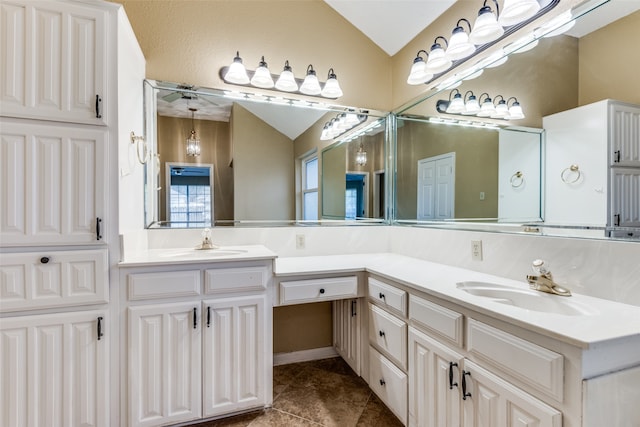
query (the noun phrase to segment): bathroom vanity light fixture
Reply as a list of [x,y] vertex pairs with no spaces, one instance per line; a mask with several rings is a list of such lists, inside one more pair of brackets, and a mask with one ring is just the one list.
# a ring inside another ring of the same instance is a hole
[[321,134],[320,140],[328,140],[336,138],[351,130],[365,121],[368,115],[362,113],[358,113],[354,110],[350,110],[346,112],[340,113],[324,124]]
[[355,161],[357,165],[362,166],[366,165],[367,161],[367,153],[368,152],[364,151],[363,145],[361,142],[356,153],[356,156]]
[[[493,46],[501,40],[545,14],[559,4],[560,0],[504,0],[504,6],[501,14],[497,0],[484,0],[473,25],[464,17],[458,20],[449,40],[442,36],[435,37],[434,42],[428,52],[423,49],[419,50],[412,64],[407,83],[411,85],[416,85],[427,83],[439,75],[469,60],[481,52]],[[504,52],[500,50],[499,57],[491,56],[473,66],[477,71],[487,66],[496,66],[501,64],[500,59],[513,52],[525,50],[524,39],[522,44],[512,44],[512,49]],[[468,28],[469,32],[462,26],[464,22]],[[444,47],[438,40],[444,40]],[[489,3],[493,2],[493,8]],[[468,73],[469,77],[474,74]]]
[[467,91],[464,96],[456,89],[450,92],[449,100],[438,100],[436,103],[436,108],[439,113],[467,116],[474,116],[486,118],[509,120],[523,119],[525,116],[519,103],[514,96],[505,101],[503,95],[497,95],[494,102],[488,93],[482,93],[477,99],[472,91]]
[[187,156],[198,157],[201,153],[200,141],[196,134],[194,122],[194,114],[197,109],[193,108],[188,108],[191,112],[191,117],[192,125],[191,129],[190,134],[186,141],[186,150]]
[[343,94],[333,68],[329,69],[326,83],[322,84],[317,77],[316,72],[311,64],[307,68],[307,72],[304,80],[295,78],[291,67],[288,60],[285,62],[283,70],[280,75],[274,75],[270,72],[263,56],[259,62],[258,67],[255,71],[247,70],[244,66],[238,51],[231,64],[220,69],[219,74],[222,79],[225,83],[244,86],[250,86],[262,89],[274,90],[291,93],[295,92],[310,96],[317,96],[332,99],[336,99],[342,96]]

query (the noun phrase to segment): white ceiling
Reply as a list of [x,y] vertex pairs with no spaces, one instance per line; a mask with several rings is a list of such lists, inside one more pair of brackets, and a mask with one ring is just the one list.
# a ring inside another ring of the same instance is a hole
[[393,56],[452,5],[456,0],[323,0],[388,54]]

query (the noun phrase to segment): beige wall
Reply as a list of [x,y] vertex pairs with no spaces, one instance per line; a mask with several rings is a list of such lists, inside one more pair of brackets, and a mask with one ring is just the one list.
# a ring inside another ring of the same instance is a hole
[[579,105],[584,105],[604,99],[614,99],[631,103],[640,104],[640,48],[638,44],[640,40],[640,10],[613,23],[580,39],[579,44]]
[[291,220],[295,218],[294,170],[293,141],[273,128],[238,104],[232,106],[231,129],[233,152],[234,194],[234,216],[236,220]]
[[391,109],[391,58],[358,30],[345,20],[322,0],[244,0],[240,1],[200,0],[165,1],[117,0],[123,5],[147,60],[147,78],[186,83],[215,88],[235,88],[223,83],[218,74],[219,68],[229,65],[238,49],[248,69],[255,69],[263,54],[272,72],[278,74],[282,69],[285,60],[289,60],[296,77],[303,78],[308,64],[313,64],[321,81],[325,81],[328,69],[333,67],[344,93],[338,104],[386,110]]
[[195,128],[201,141],[201,155],[195,158],[187,156],[185,142],[190,133],[192,125],[191,120],[173,117],[158,116],[157,120],[158,150],[160,154],[160,173],[162,190],[160,196],[160,220],[166,220],[166,195],[165,166],[166,162],[175,162],[201,164],[214,164],[213,174],[214,216],[215,220],[226,220],[233,219],[233,170],[230,166],[231,158],[231,148],[229,123],[205,120],[195,120]]
[[[398,203],[396,214],[399,219],[415,219],[417,215],[417,164],[418,160],[452,152],[456,152],[455,179],[455,218],[497,218],[498,212],[498,131],[441,125],[420,122],[404,121],[398,127],[397,189],[396,194]],[[479,200],[480,191],[485,192],[485,200]]]
[[329,347],[333,345],[332,328],[332,303],[328,302],[297,305],[277,307],[273,309],[273,326],[274,332],[273,341],[274,353],[283,353],[318,348]]

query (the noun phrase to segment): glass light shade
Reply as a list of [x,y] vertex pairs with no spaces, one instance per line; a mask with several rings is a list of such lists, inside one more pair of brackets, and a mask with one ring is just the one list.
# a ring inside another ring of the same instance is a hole
[[518,119],[522,119],[525,117],[523,113],[523,111],[519,103],[518,102],[514,102],[509,108],[509,112],[508,119],[514,120]]
[[254,74],[250,81],[251,85],[261,88],[270,89],[274,87],[274,82],[272,78],[271,74],[266,65],[262,66],[259,66],[254,73]]
[[498,19],[499,24],[504,27],[515,25],[532,17],[537,13],[540,8],[540,5],[537,0],[505,0],[501,13]]
[[366,151],[364,151],[362,144],[361,144],[356,154],[356,163],[361,166],[365,165],[367,161],[367,155]]
[[287,92],[294,92],[298,90],[298,85],[292,72],[285,70],[280,75],[277,80],[275,84],[276,89]]
[[309,69],[305,78],[302,84],[299,89],[301,93],[308,95],[317,95],[321,94],[321,88],[318,79],[314,70],[313,69]]
[[337,79],[334,74],[332,78],[331,76],[325,83],[324,87],[321,92],[321,96],[328,98],[340,98],[343,94]]
[[450,68],[452,64],[452,62],[450,58],[446,56],[444,49],[438,43],[434,43],[431,48],[426,65],[425,69],[427,73],[434,74],[443,72]]
[[465,111],[461,113],[467,115],[472,115],[477,114],[480,110],[480,106],[478,101],[475,96],[470,96],[468,100],[466,101],[465,106]]
[[489,117],[494,118],[505,118],[509,115],[509,111],[506,102],[502,99],[495,107],[495,112]]
[[329,123],[325,123],[325,125],[324,125],[321,133],[320,140],[326,140],[331,139],[330,132],[330,127]]
[[485,98],[480,108],[480,112],[479,110],[476,115],[479,117],[489,117],[493,114],[495,113],[495,108],[491,99],[492,98]]
[[452,61],[462,59],[467,57],[474,53],[476,49],[474,44],[470,43],[468,34],[465,32],[463,27],[456,27],[453,31],[449,43],[445,52],[446,56]]
[[346,122],[350,125],[348,126],[352,127],[358,124],[360,121],[357,114],[352,112],[348,112],[347,114],[346,112]]
[[192,130],[190,135],[186,142],[186,151],[187,155],[195,157],[200,155],[201,151],[200,146],[200,140],[197,138],[195,130]]
[[426,64],[421,57],[416,57],[413,64],[409,75],[407,81],[408,84],[413,85],[417,85],[425,83],[433,77],[433,74],[428,73],[426,70]]
[[235,84],[249,84],[250,80],[238,52],[232,63],[228,68],[224,76],[224,81]]
[[454,95],[454,97],[450,103],[446,110],[447,113],[451,113],[456,114],[461,113],[466,110],[465,109],[465,104],[462,98],[461,94],[457,93],[459,94]]
[[470,35],[469,36],[469,40],[476,45],[482,45],[496,40],[504,34],[504,29],[498,23],[495,15],[489,6],[483,6],[480,10]]

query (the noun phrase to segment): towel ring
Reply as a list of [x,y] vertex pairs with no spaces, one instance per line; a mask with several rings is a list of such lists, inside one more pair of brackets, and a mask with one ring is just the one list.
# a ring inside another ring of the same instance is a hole
[[[581,171],[579,170],[579,166],[575,164],[572,164],[571,166],[564,169],[561,173],[561,177],[562,181],[568,184],[572,184],[577,182],[581,177]],[[570,179],[572,175],[576,176],[572,179]]]
[[148,150],[148,146],[144,136],[139,136],[135,135],[134,131],[131,131],[130,135],[131,143],[136,145],[136,152],[138,160],[141,164],[146,164],[150,157],[150,151]]
[[524,179],[522,171],[518,171],[512,175],[510,179],[511,186],[514,188],[518,188],[522,186],[524,182]]

